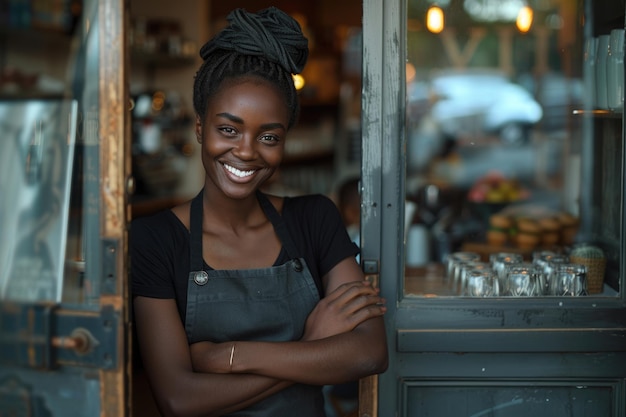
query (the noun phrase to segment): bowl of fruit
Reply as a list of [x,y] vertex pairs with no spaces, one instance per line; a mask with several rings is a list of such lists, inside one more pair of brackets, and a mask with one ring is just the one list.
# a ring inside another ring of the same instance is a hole
[[504,176],[501,172],[493,171],[479,178],[468,191],[467,198],[477,215],[486,221],[492,215],[500,211],[510,205],[526,201],[530,195],[529,191],[520,184],[518,180]]

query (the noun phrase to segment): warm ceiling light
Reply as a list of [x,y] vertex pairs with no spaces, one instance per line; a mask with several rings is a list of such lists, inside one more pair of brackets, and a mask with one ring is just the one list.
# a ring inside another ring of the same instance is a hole
[[444,15],[443,11],[439,6],[433,5],[428,9],[426,23],[428,30],[433,33],[440,33],[444,28]]
[[520,9],[517,17],[516,22],[517,27],[520,32],[525,33],[529,31],[532,24],[533,18],[533,10],[529,6],[525,6]]
[[409,84],[415,79],[416,74],[416,70],[414,65],[410,63],[406,63],[406,83]]
[[303,76],[299,74],[294,74],[293,77],[294,85],[297,91],[301,90],[303,88],[305,84],[305,80]]

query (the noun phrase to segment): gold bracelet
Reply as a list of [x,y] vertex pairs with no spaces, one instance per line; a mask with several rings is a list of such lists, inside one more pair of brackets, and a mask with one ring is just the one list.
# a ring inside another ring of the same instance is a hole
[[235,344],[233,344],[231,349],[229,362],[230,372],[232,372],[233,360],[234,358]]

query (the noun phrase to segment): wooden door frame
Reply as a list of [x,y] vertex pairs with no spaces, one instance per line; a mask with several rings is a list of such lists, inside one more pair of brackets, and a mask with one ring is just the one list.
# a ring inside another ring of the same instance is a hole
[[130,121],[128,76],[129,70],[127,41],[128,15],[129,6],[127,0],[108,0],[98,2],[99,12],[99,117],[98,134],[100,150],[100,197],[101,231],[102,238],[116,243],[112,256],[114,276],[118,277],[114,292],[100,295],[100,304],[102,308],[111,307],[119,316],[122,324],[117,328],[119,361],[115,370],[100,370],[102,417],[129,416],[131,407],[130,378],[131,341],[129,319],[129,298],[127,266],[128,262],[128,239],[127,226],[130,219],[130,207],[128,203],[128,194],[132,189],[130,149]]

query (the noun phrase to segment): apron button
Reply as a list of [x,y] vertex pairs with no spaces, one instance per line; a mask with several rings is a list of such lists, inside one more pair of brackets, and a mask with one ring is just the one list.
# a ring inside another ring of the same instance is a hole
[[196,284],[201,286],[205,285],[208,281],[208,274],[203,270],[201,271],[197,271],[193,272],[194,276],[193,279]]
[[294,259],[293,262],[294,262],[294,266],[293,266],[295,271],[297,272],[301,272],[303,269],[303,267],[301,261],[298,259]]

